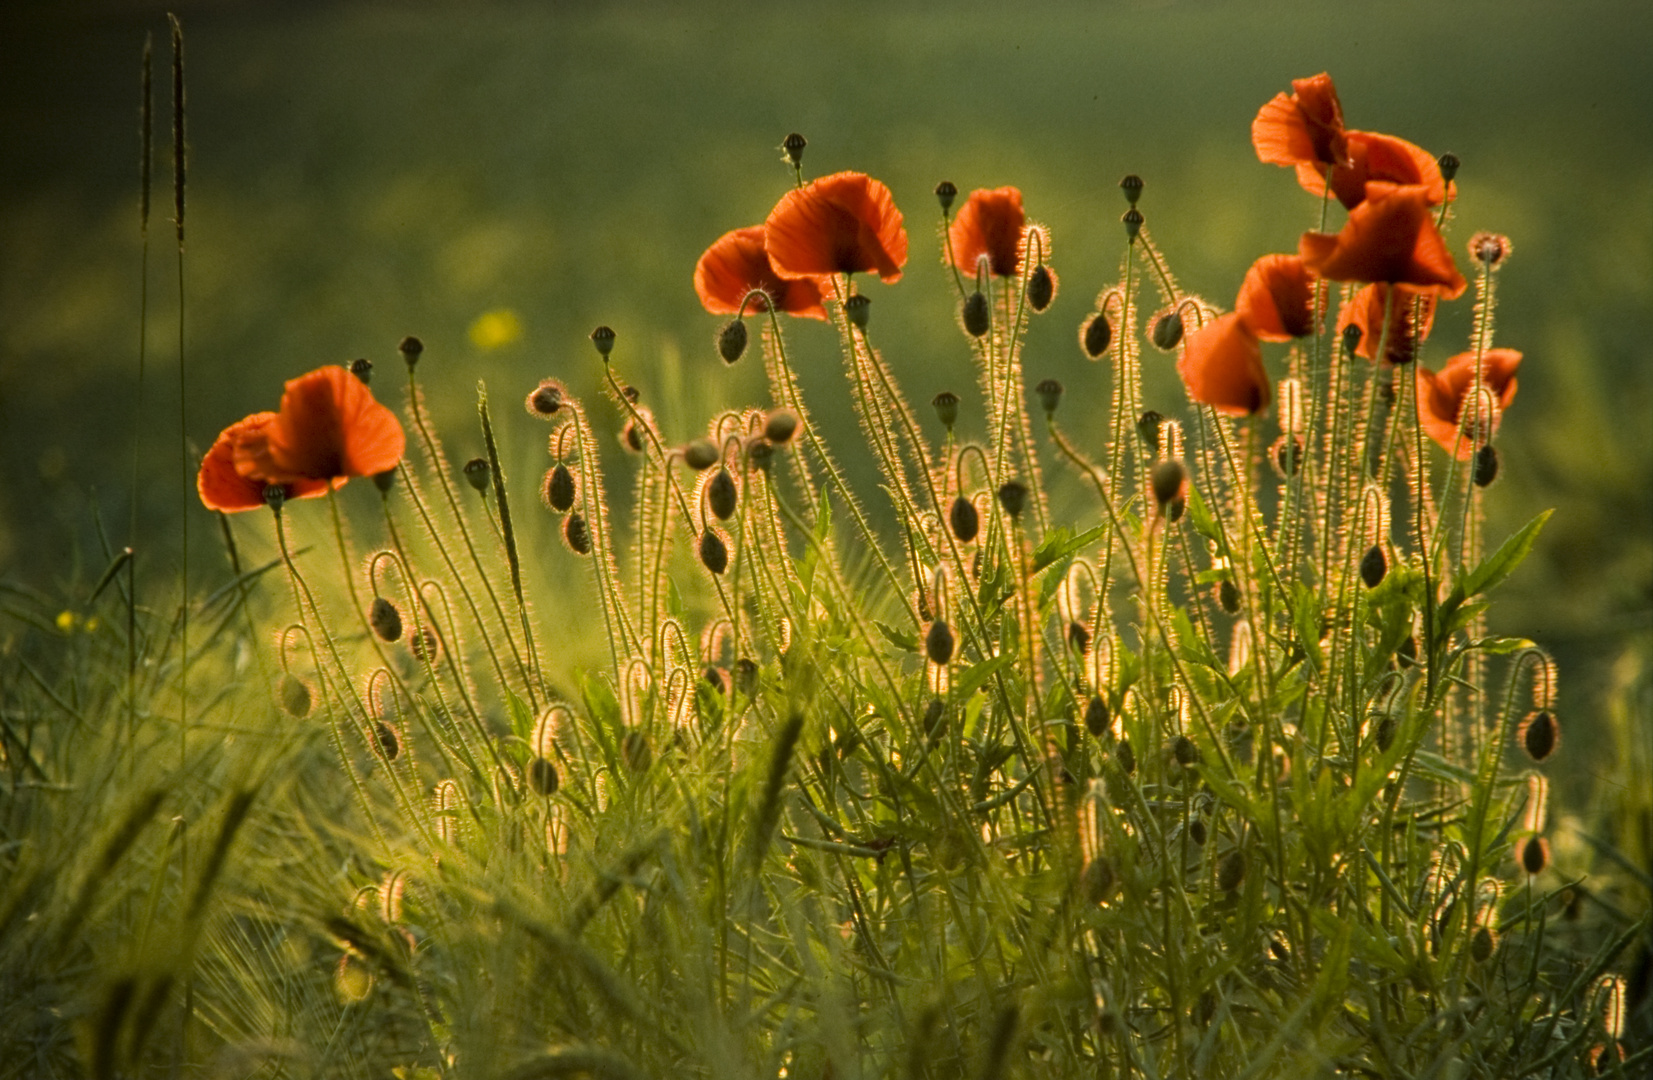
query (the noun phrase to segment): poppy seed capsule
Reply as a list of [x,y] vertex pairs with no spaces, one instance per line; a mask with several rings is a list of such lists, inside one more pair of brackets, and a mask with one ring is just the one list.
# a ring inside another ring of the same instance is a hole
[[1120,182],[1120,187],[1130,205],[1134,207],[1137,203],[1144,188],[1144,183],[1141,177],[1135,174],[1127,174]]
[[1472,477],[1475,485],[1481,488],[1487,487],[1496,479],[1499,469],[1499,458],[1495,448],[1489,444],[1480,447],[1475,454]]
[[559,513],[565,513],[573,506],[576,496],[576,488],[573,475],[566,465],[560,462],[547,472],[543,488],[544,499],[548,506]]
[[1519,860],[1524,871],[1531,876],[1542,873],[1549,863],[1549,854],[1547,842],[1540,836],[1534,835],[1527,838],[1520,848]]
[[926,653],[931,662],[939,666],[948,664],[954,655],[955,640],[952,630],[944,620],[936,619],[931,625],[926,635],[925,645]]
[[273,510],[279,512],[287,498],[287,490],[284,485],[275,483],[267,483],[264,487],[262,492],[264,503]]
[[1180,313],[1173,311],[1161,315],[1155,322],[1151,336],[1156,348],[1168,352],[1174,349],[1183,338],[1184,328]]
[[962,323],[967,333],[974,337],[980,338],[986,334],[990,327],[990,317],[987,299],[983,293],[978,290],[969,294],[962,302]]
[[1061,383],[1054,379],[1044,379],[1036,385],[1035,391],[1048,418],[1053,417],[1061,399],[1064,389]]
[[954,392],[944,390],[936,394],[932,400],[932,404],[938,418],[950,433],[955,423],[958,415],[960,399]]
[[735,511],[737,503],[737,488],[732,476],[726,468],[721,468],[712,477],[708,483],[706,491],[707,504],[715,516],[720,520],[728,520]]
[[698,438],[687,443],[681,450],[683,461],[694,471],[702,471],[719,461],[720,455],[717,445],[707,438]]
[[870,298],[861,293],[848,298],[844,303],[845,312],[851,324],[858,329],[865,331],[868,322],[870,307]]
[[307,715],[311,707],[311,693],[307,685],[295,676],[289,673],[284,675],[281,681],[279,692],[282,708],[289,714],[297,718],[301,718]]
[[1449,152],[1441,155],[1437,161],[1444,181],[1451,182],[1455,177],[1461,166],[1461,160],[1453,153]]
[[349,370],[365,385],[370,384],[373,365],[371,361],[366,358],[359,358],[352,361],[349,366]]
[[1157,455],[1161,448],[1161,428],[1164,421],[1163,415],[1155,410],[1147,410],[1141,414],[1136,425],[1137,434],[1143,445],[1152,453]]
[[1121,217],[1126,230],[1128,242],[1133,242],[1137,237],[1144,222],[1144,216],[1134,206]]
[[800,421],[796,413],[787,408],[777,408],[768,413],[763,432],[765,438],[772,443],[779,445],[787,443],[796,431]]
[[727,545],[714,529],[707,529],[702,533],[699,545],[699,559],[712,574],[721,575],[727,570],[729,558]]
[[1535,762],[1543,762],[1552,755],[1559,742],[1559,728],[1554,714],[1549,709],[1542,709],[1534,712],[1524,719],[1518,731],[1518,739],[1525,753]]
[[570,513],[564,521],[563,533],[564,539],[571,551],[582,556],[589,554],[592,548],[591,536],[585,519],[579,513]]
[[562,386],[554,379],[546,379],[541,381],[525,400],[526,410],[532,415],[544,418],[548,418],[557,414],[563,405],[564,393]]
[[527,771],[529,784],[537,794],[547,797],[555,794],[559,786],[559,775],[554,764],[545,758],[536,757],[530,763]]
[[1112,339],[1112,327],[1105,313],[1098,312],[1085,326],[1082,335],[1082,346],[1088,357],[1094,360],[1102,356],[1110,347]]
[[1091,636],[1090,632],[1081,621],[1071,621],[1068,626],[1066,636],[1067,643],[1077,654],[1084,655],[1088,652]]
[[600,325],[591,332],[590,337],[601,357],[606,360],[611,353],[616,336],[615,331],[606,325]]
[[1002,508],[1013,520],[1018,519],[1025,506],[1028,490],[1025,484],[1017,480],[1009,480],[998,489],[997,495]]
[[1180,497],[1186,478],[1186,473],[1181,461],[1174,459],[1167,459],[1156,464],[1151,471],[1150,478],[1153,493],[1158,504],[1163,507]]
[[1041,264],[1034,269],[1029,277],[1026,289],[1026,294],[1029,306],[1036,312],[1042,312],[1048,308],[1054,298],[1056,286],[1054,274],[1049,268]]
[[394,729],[381,721],[376,724],[375,735],[379,747],[386,759],[393,761],[397,758],[399,751],[399,740]]
[[416,365],[423,351],[424,347],[421,340],[417,336],[407,335],[398,343],[398,351],[410,369]]
[[1221,581],[1218,590],[1218,603],[1226,614],[1237,614],[1241,607],[1241,597],[1238,589],[1232,580],[1226,578]]
[[1381,545],[1373,545],[1362,558],[1359,569],[1361,579],[1367,588],[1374,588],[1383,581],[1387,573],[1387,559]]
[[1363,331],[1357,323],[1351,322],[1342,329],[1341,338],[1344,350],[1350,355],[1354,355],[1362,339]]
[[960,543],[968,543],[974,540],[979,532],[979,514],[972,500],[961,496],[954,499],[949,511],[949,525],[954,536]]
[[944,180],[936,185],[934,192],[944,216],[949,212],[958,192],[956,185],[950,181]]
[[1246,869],[1246,862],[1243,852],[1237,848],[1224,855],[1218,864],[1216,882],[1218,889],[1224,892],[1233,892],[1243,881]]
[[1084,716],[1084,725],[1091,736],[1101,738],[1111,730],[1111,714],[1105,699],[1100,695],[1093,695],[1087,704]]
[[746,349],[748,342],[748,332],[743,320],[736,318],[725,324],[719,332],[717,339],[717,347],[719,354],[726,364],[732,364],[740,359]]
[[782,147],[786,160],[795,167],[800,165],[803,152],[807,145],[807,140],[800,133],[792,132],[787,135],[783,141]]
[[369,622],[375,634],[383,641],[394,642],[401,637],[403,630],[402,619],[396,606],[386,598],[381,596],[374,599],[370,609]]
[[467,461],[462,470],[464,476],[468,484],[477,492],[486,492],[490,481],[490,472],[488,463],[485,459],[478,457]]

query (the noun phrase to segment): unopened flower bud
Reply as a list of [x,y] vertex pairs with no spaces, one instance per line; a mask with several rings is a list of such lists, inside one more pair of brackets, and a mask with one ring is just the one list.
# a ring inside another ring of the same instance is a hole
[[288,714],[298,718],[306,716],[310,710],[312,702],[311,691],[304,681],[289,673],[284,675],[280,683],[279,694],[282,707]]
[[764,472],[768,471],[772,462],[774,451],[774,445],[766,439],[760,436],[748,440],[745,447],[747,457],[752,467]]
[[1157,411],[1149,409],[1143,412],[1137,421],[1136,428],[1139,439],[1150,452],[1157,455],[1161,448],[1161,432],[1165,417]]
[[619,435],[622,445],[634,453],[642,453],[644,442],[639,423],[636,419],[631,419],[625,423]]
[[980,338],[986,334],[990,327],[990,314],[986,296],[977,290],[970,293],[962,302],[962,321],[967,333],[974,337]]
[[1036,385],[1035,391],[1048,418],[1053,417],[1063,394],[1063,385],[1055,379],[1044,379]]
[[1099,312],[1085,325],[1082,334],[1082,346],[1088,357],[1094,360],[1100,358],[1110,347],[1113,335],[1111,325],[1105,313]]
[[923,728],[926,741],[932,743],[938,739],[945,731],[945,710],[946,704],[943,698],[937,697],[931,699],[927,706],[923,720]]
[[393,761],[397,758],[400,748],[400,742],[394,728],[380,720],[375,726],[375,739],[386,760]]
[[394,642],[402,636],[403,624],[399,611],[391,601],[381,596],[374,599],[370,608],[369,623],[375,634],[383,641]]
[[1549,851],[1547,843],[1542,837],[1534,835],[1527,838],[1519,849],[1519,860],[1523,870],[1530,875],[1541,874],[1549,864]]
[[1381,544],[1374,544],[1365,554],[1360,563],[1359,570],[1361,578],[1367,588],[1374,588],[1384,580],[1388,570],[1387,558]]
[[1236,614],[1240,611],[1242,604],[1241,594],[1233,581],[1225,577],[1220,583],[1218,589],[1218,601],[1223,611],[1229,614]]
[[1224,855],[1218,863],[1216,881],[1219,891],[1231,892],[1238,888],[1243,881],[1246,869],[1246,861],[1242,850],[1237,848]]
[[645,773],[652,764],[652,749],[645,735],[640,731],[633,730],[627,732],[622,741],[622,762],[631,773]]
[[416,365],[424,349],[422,342],[418,337],[407,335],[399,342],[398,350],[404,361],[411,370]]
[[1111,730],[1111,713],[1106,701],[1100,694],[1092,696],[1087,704],[1084,716],[1084,723],[1087,731],[1095,738],[1101,738]]
[[613,329],[605,325],[600,325],[591,332],[590,337],[601,357],[606,360],[611,353],[616,335]]
[[1473,482],[1477,487],[1486,488],[1496,479],[1499,468],[1499,458],[1496,450],[1490,443],[1482,446],[1476,451],[1473,467]]
[[1180,460],[1168,459],[1155,464],[1150,475],[1151,486],[1157,503],[1163,508],[1180,496],[1186,479],[1186,472]]
[[1134,206],[1121,217],[1126,230],[1129,243],[1133,242],[1137,237],[1144,222],[1144,217]]
[[1450,183],[1455,177],[1461,166],[1460,160],[1456,154],[1448,152],[1441,155],[1437,161],[1444,181]]
[[1114,757],[1121,770],[1128,776],[1135,772],[1136,764],[1134,752],[1128,739],[1120,739],[1114,747]]
[[709,439],[703,437],[692,440],[681,448],[680,453],[685,464],[695,471],[701,471],[716,463],[721,458],[717,445]]
[[1089,629],[1080,621],[1075,620],[1069,623],[1066,634],[1067,643],[1075,652],[1082,656],[1088,652],[1091,636]]
[[954,392],[944,390],[936,394],[932,400],[932,404],[938,418],[950,433],[958,417],[960,398]]
[[954,536],[960,543],[968,543],[974,540],[979,532],[979,514],[972,500],[959,495],[951,504],[948,515],[949,525]]
[[1522,748],[1533,761],[1542,763],[1552,755],[1559,741],[1559,727],[1554,715],[1549,709],[1540,709],[1527,716],[1518,729],[1517,738]]
[[796,132],[788,134],[783,141],[782,147],[785,158],[795,168],[800,165],[803,152],[807,145],[807,141],[804,136]]
[[565,395],[564,389],[558,381],[548,378],[541,381],[525,400],[525,407],[530,414],[542,418],[549,418],[557,414],[563,406]]
[[440,640],[431,626],[425,625],[417,628],[415,632],[407,636],[407,646],[414,657],[422,663],[435,664],[440,653]]
[[938,619],[931,623],[925,639],[925,651],[930,661],[939,666],[948,664],[953,657],[955,646],[955,637],[949,625],[944,620]]
[[767,414],[763,432],[765,438],[772,443],[779,445],[787,443],[796,431],[800,421],[796,413],[784,407],[772,410]]
[[356,378],[365,385],[370,384],[373,365],[368,358],[357,358],[350,363],[349,370]]
[[527,777],[530,787],[538,794],[544,797],[549,797],[555,794],[559,786],[559,774],[553,762],[545,758],[537,757],[531,761],[527,770]]
[[1484,964],[1491,958],[1497,947],[1496,932],[1489,926],[1478,926],[1472,936],[1470,944],[1470,954],[1473,961],[1479,964]]
[[489,465],[486,459],[478,457],[469,460],[463,467],[463,474],[468,484],[478,492],[486,492],[491,479]]
[[958,192],[956,185],[950,181],[944,180],[936,185],[934,192],[944,216],[949,212]]
[[1171,740],[1171,749],[1174,760],[1180,765],[1187,767],[1197,764],[1201,761],[1201,756],[1197,747],[1190,739],[1182,735],[1178,735]]
[[726,468],[721,468],[711,477],[706,490],[707,503],[713,514],[720,520],[728,520],[735,511],[737,503],[737,488],[733,478]]
[[1054,273],[1046,266],[1042,264],[1035,267],[1028,279],[1026,290],[1027,302],[1034,312],[1044,312],[1052,302],[1056,292],[1056,279]]
[[397,469],[393,467],[372,475],[372,481],[381,494],[388,494],[394,484]]
[[729,561],[729,553],[726,543],[715,529],[709,528],[702,532],[699,544],[699,558],[703,565],[714,575],[722,575],[727,569]]
[[1386,712],[1378,717],[1374,732],[1374,740],[1380,752],[1387,752],[1393,744],[1397,725],[1394,717]]
[[1013,479],[1004,483],[998,490],[997,495],[1002,508],[1013,520],[1018,519],[1024,508],[1028,492],[1026,485],[1019,481]]
[[748,333],[744,320],[737,318],[725,324],[718,333],[717,346],[720,357],[728,364],[732,364],[741,358],[747,348],[748,340]]
[[870,297],[863,294],[857,294],[848,298],[844,303],[845,311],[848,319],[853,326],[864,331],[867,325],[870,307]]
[[564,539],[571,551],[578,555],[588,555],[592,548],[592,539],[586,520],[579,513],[571,513],[565,518],[563,530]]
[[1087,905],[1095,906],[1105,902],[1112,893],[1117,881],[1117,876],[1110,860],[1103,856],[1099,855],[1085,862],[1080,874],[1079,891],[1082,899]]
[[565,513],[573,506],[576,496],[576,488],[573,475],[566,465],[560,462],[546,473],[543,490],[545,502],[552,509],[560,513]]
[[1161,315],[1155,322],[1150,337],[1157,348],[1168,352],[1174,349],[1183,338],[1184,326],[1179,312],[1171,311]]
[[1300,469],[1302,456],[1302,445],[1295,437],[1287,435],[1277,440],[1272,449],[1271,460],[1278,473],[1283,477],[1289,478],[1296,475]]

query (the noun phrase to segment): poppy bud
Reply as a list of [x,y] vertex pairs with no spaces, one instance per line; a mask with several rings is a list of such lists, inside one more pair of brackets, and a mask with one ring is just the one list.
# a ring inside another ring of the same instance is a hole
[[394,484],[396,472],[395,467],[373,474],[372,479],[374,484],[381,494],[388,494]]
[[794,132],[788,134],[783,141],[782,147],[786,160],[795,168],[800,165],[803,152],[807,145],[807,140],[801,134]]
[[868,322],[870,303],[870,298],[862,294],[857,294],[848,298],[844,303],[846,314],[851,324],[858,329],[865,331]]
[[612,350],[616,335],[613,329],[605,325],[600,325],[591,332],[590,337],[601,357],[607,360]]
[[1029,305],[1034,312],[1042,312],[1048,308],[1054,298],[1056,287],[1056,282],[1053,272],[1042,264],[1034,268],[1027,282],[1026,293]]
[[635,453],[641,453],[643,449],[643,439],[639,425],[636,420],[628,420],[624,425],[619,435],[620,440],[623,446]]
[[712,477],[708,483],[706,495],[709,508],[719,520],[727,520],[735,512],[737,501],[737,490],[735,482],[726,468],[721,468]]
[[1359,570],[1362,581],[1369,588],[1375,588],[1385,578],[1387,571],[1387,559],[1381,545],[1375,544],[1366,552],[1361,561]]
[[541,796],[548,797],[555,794],[559,786],[559,775],[554,764],[545,758],[536,757],[530,762],[527,772],[527,778],[532,789]]
[[1380,752],[1387,752],[1393,744],[1396,731],[1396,721],[1392,715],[1385,713],[1379,717],[1374,734],[1374,740]]
[[987,299],[978,289],[969,294],[962,302],[962,321],[967,333],[974,337],[980,338],[985,335],[990,327],[990,317]]
[[592,538],[585,519],[579,513],[570,513],[564,521],[563,533],[564,539],[571,551],[578,555],[588,555],[592,548]]
[[931,699],[927,706],[923,722],[924,733],[927,741],[933,741],[944,732],[945,701],[938,697]]
[[652,750],[648,741],[642,732],[634,730],[626,733],[622,741],[622,761],[629,771],[639,773],[646,772],[652,763]]
[[1187,767],[1192,766],[1200,762],[1201,756],[1196,745],[1185,736],[1179,735],[1172,740],[1171,747],[1174,759],[1180,765]]
[[726,323],[719,332],[717,340],[718,353],[727,364],[732,364],[741,358],[748,344],[748,332],[743,320],[737,318]]
[[419,627],[413,634],[407,636],[407,646],[417,660],[434,665],[438,657],[440,643],[433,629],[427,625]]
[[1088,732],[1095,738],[1101,738],[1111,730],[1111,714],[1105,699],[1100,694],[1092,696],[1087,704],[1084,716],[1084,724]]
[[349,366],[350,372],[361,382],[365,385],[370,384],[373,365],[371,361],[366,358],[359,358],[352,361]]
[[1495,932],[1489,927],[1479,925],[1472,936],[1470,944],[1470,956],[1477,963],[1484,963],[1490,959],[1496,949],[1497,943]]
[[1144,183],[1141,177],[1135,174],[1127,174],[1120,182],[1120,186],[1129,204],[1134,207],[1137,203],[1144,187]]
[[1230,579],[1225,578],[1221,582],[1218,589],[1218,600],[1221,607],[1227,614],[1237,614],[1241,607],[1241,596],[1234,582]]
[[734,671],[734,682],[737,689],[748,696],[753,696],[757,687],[758,668],[756,662],[746,657],[741,657],[736,661]]
[[1036,385],[1035,391],[1048,418],[1052,418],[1060,401],[1063,391],[1062,383],[1054,379],[1045,379]]
[[1271,459],[1280,476],[1288,478],[1296,475],[1300,469],[1302,452],[1301,443],[1291,436],[1282,436],[1274,445]]
[[1088,357],[1094,360],[1103,355],[1111,345],[1112,328],[1105,313],[1098,312],[1085,326],[1082,335],[1082,346]]
[[1163,415],[1155,410],[1147,410],[1139,418],[1136,425],[1138,436],[1145,447],[1152,453],[1157,455],[1161,448],[1161,428],[1164,421]]
[[1351,322],[1342,329],[1341,339],[1345,351],[1352,356],[1359,345],[1362,337],[1362,330],[1358,324]]
[[954,499],[949,511],[949,522],[952,533],[959,542],[968,543],[975,539],[979,532],[979,514],[972,500],[961,496]]
[[1156,464],[1151,471],[1150,480],[1153,493],[1157,502],[1162,508],[1180,496],[1186,479],[1186,473],[1181,461],[1174,459],[1167,459]]
[[404,361],[411,370],[416,365],[423,351],[424,347],[421,340],[417,337],[410,335],[405,337],[398,343],[398,350]]
[[1069,646],[1082,656],[1088,651],[1091,636],[1089,631],[1082,622],[1076,620],[1069,623],[1066,636]]
[[1438,160],[1438,164],[1445,182],[1451,182],[1455,177],[1461,165],[1460,159],[1453,153],[1449,152],[1441,155]]
[[559,462],[546,475],[543,492],[546,504],[559,513],[566,513],[573,506],[576,495],[575,481],[572,474],[565,464]]
[[399,752],[399,740],[394,728],[381,721],[376,723],[375,736],[380,749],[387,760],[395,761]]
[[1013,479],[1006,482],[999,488],[997,493],[999,502],[1007,514],[1013,519],[1018,519],[1025,505],[1028,489],[1022,482]]
[[800,421],[796,413],[787,408],[778,408],[769,412],[766,418],[763,434],[768,441],[778,445],[787,443],[796,431]]
[[702,533],[699,545],[699,557],[703,565],[713,574],[721,575],[727,570],[729,558],[727,545],[715,529],[707,529]]
[[558,413],[563,405],[564,397],[563,387],[556,380],[547,378],[541,381],[525,400],[525,406],[529,414],[544,418],[548,418]]
[[386,598],[379,596],[374,599],[370,608],[369,623],[375,634],[383,641],[394,642],[401,637],[403,629],[402,619],[396,606]]
[[1203,818],[1195,817],[1188,824],[1188,836],[1196,845],[1203,846],[1208,837],[1208,830]]
[[1536,875],[1542,873],[1549,863],[1549,852],[1547,842],[1540,836],[1534,835],[1527,838],[1520,848],[1519,859],[1523,870],[1530,875]]
[[1086,862],[1080,873],[1079,889],[1083,901],[1090,905],[1098,905],[1104,902],[1112,892],[1116,883],[1117,876],[1111,863],[1105,856],[1098,856]]
[[1409,635],[1399,646],[1396,653],[1396,658],[1402,668],[1415,665],[1417,657],[1417,642],[1415,636]]
[[727,673],[722,669],[714,665],[705,667],[702,678],[714,691],[721,694],[726,691],[728,684]]
[[1137,237],[1144,222],[1144,216],[1134,206],[1122,216],[1122,221],[1125,226],[1129,243],[1133,242]]
[[1133,749],[1127,739],[1120,739],[1116,744],[1114,752],[1117,763],[1123,772],[1127,775],[1133,774],[1136,767],[1136,762]]
[[463,474],[468,484],[478,492],[486,492],[491,479],[489,465],[485,459],[478,457],[469,460],[463,467]]
[[755,437],[746,443],[746,454],[752,466],[766,473],[770,467],[774,451],[774,445],[762,437]]
[[1173,350],[1183,338],[1184,328],[1180,313],[1173,311],[1161,315],[1156,321],[1152,330],[1151,338],[1156,347],[1167,352]]
[[679,451],[685,464],[695,471],[701,471],[718,462],[720,455],[717,445],[707,438],[698,438],[684,445]]
[[926,653],[931,662],[939,666],[949,663],[953,656],[955,647],[955,639],[952,630],[944,620],[936,619],[931,625],[927,633],[925,644]]
[[960,399],[956,394],[950,391],[940,391],[932,400],[932,404],[938,418],[950,433],[955,423],[958,415]]
[[1473,467],[1473,482],[1478,487],[1485,488],[1495,480],[1499,470],[1499,460],[1497,452],[1491,444],[1485,444],[1476,451]]
[[298,718],[306,716],[310,710],[312,702],[311,692],[306,683],[289,673],[284,675],[280,683],[279,694],[282,707],[288,714]]
[[1231,892],[1238,888],[1243,881],[1246,869],[1246,861],[1242,851],[1237,848],[1225,854],[1219,862],[1217,868],[1216,884],[1220,891]]
[[1534,762],[1543,762],[1552,755],[1559,741],[1559,727],[1554,715],[1549,709],[1541,709],[1529,715],[1521,724],[1517,737],[1524,751]]

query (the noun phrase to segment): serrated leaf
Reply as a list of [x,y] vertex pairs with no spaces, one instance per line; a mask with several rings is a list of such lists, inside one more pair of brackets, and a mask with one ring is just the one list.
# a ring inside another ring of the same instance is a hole
[[919,650],[919,641],[916,635],[900,631],[879,620],[873,620],[873,625],[887,641],[901,651],[915,653]]
[[1036,574],[1058,561],[1073,555],[1103,536],[1107,527],[1100,525],[1076,535],[1070,528],[1059,526],[1046,536],[1034,553],[1032,571]]
[[1221,533],[1197,486],[1190,485],[1186,506],[1187,516],[1197,532],[1209,540],[1220,541]]
[[1541,512],[1518,532],[1503,543],[1494,554],[1486,559],[1463,579],[1462,586],[1466,598],[1475,596],[1496,586],[1509,576],[1530,553],[1542,528],[1554,511],[1553,509]]
[[527,704],[516,694],[507,689],[506,696],[512,732],[518,736],[525,739],[530,736],[535,722],[534,717]]
[[987,680],[1014,663],[1015,653],[1003,652],[1001,654],[974,664],[958,676],[953,685],[954,696],[958,698],[967,697],[985,684]]

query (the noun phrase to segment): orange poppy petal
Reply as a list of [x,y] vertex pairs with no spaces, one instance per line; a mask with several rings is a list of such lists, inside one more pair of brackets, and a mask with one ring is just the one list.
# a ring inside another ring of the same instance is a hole
[[1437,159],[1422,148],[1401,138],[1374,132],[1350,131],[1345,134],[1349,162],[1332,168],[1302,162],[1296,167],[1299,184],[1312,194],[1322,197],[1326,191],[1325,173],[1331,173],[1332,194],[1347,208],[1352,208],[1364,200],[1366,183],[1373,181],[1425,187],[1428,205],[1440,205],[1450,190],[1441,173]]
[[765,222],[765,248],[775,272],[782,278],[811,278],[841,273],[874,272],[886,282],[898,281],[907,257],[907,238],[902,218],[887,187],[863,173],[845,172],[817,179],[784,195]]
[[1262,362],[1259,341],[1236,312],[1218,317],[1188,336],[1177,366],[1191,400],[1213,406],[1220,413],[1231,416],[1249,416],[1266,407],[1270,399],[1270,384]]
[[1295,166],[1301,163],[1318,163],[1323,166],[1344,163],[1347,157],[1340,103],[1330,76],[1322,73],[1307,79],[1293,80],[1293,95],[1278,94],[1260,109],[1252,124],[1252,140],[1260,161],[1286,166]]
[[[1419,418],[1426,433],[1440,445],[1461,460],[1467,459],[1476,449],[1470,441],[1459,437],[1458,429],[1463,409],[1475,382],[1477,363],[1473,351],[1453,356],[1438,373],[1421,368],[1417,375]],[[1516,373],[1522,360],[1522,353],[1512,349],[1490,349],[1483,354],[1479,367],[1484,384],[1497,396],[1500,410],[1512,404],[1518,386]]]
[[[695,287],[703,305],[710,314],[739,314],[742,301],[752,289],[761,289],[776,301],[778,310],[799,316],[826,319],[819,286],[812,278],[783,279],[774,272],[764,246],[765,226],[758,225],[732,231],[715,241],[700,258],[695,269]],[[767,303],[760,299],[746,305],[747,312],[767,311]]]
[[[196,486],[206,508],[227,512],[239,512],[266,506],[264,494],[267,484],[273,481],[257,476],[244,475],[238,471],[235,462],[235,448],[238,441],[262,432],[277,416],[272,412],[259,412],[251,415],[225,429],[218,437],[203,459]],[[302,480],[285,485],[287,499],[314,497],[327,491],[330,485],[325,481]]]
[[253,433],[237,444],[236,469],[243,475],[259,473],[279,482],[377,474],[395,466],[405,450],[405,436],[393,413],[374,399],[368,387],[343,367],[329,366],[286,382],[279,415],[260,433]]
[[1365,200],[1350,211],[1348,222],[1337,236],[1314,232],[1305,233],[1300,240],[1300,253],[1308,269],[1329,280],[1403,284],[1450,299],[1462,294],[1467,286],[1435,226],[1424,186],[1374,182],[1367,184]]
[[1235,305],[1236,312],[1253,334],[1261,340],[1283,342],[1312,333],[1316,319],[1311,311],[1315,290],[1315,279],[1298,255],[1272,254],[1258,259],[1247,272]]
[[[1383,347],[1385,361],[1394,364],[1410,363],[1416,356],[1418,346],[1430,335],[1438,299],[1433,293],[1418,291],[1405,286],[1395,286],[1395,299],[1389,309],[1388,337]],[[1370,360],[1376,359],[1390,286],[1375,283],[1358,290],[1341,309],[1336,329],[1339,335],[1350,325],[1356,326],[1361,334],[1354,353]]]
[[1020,190],[1009,186],[996,189],[979,189],[972,192],[955,217],[949,231],[949,238],[954,264],[962,273],[975,274],[980,258],[987,257],[991,274],[1002,277],[1014,276],[1020,269],[1019,249],[1026,218]]

